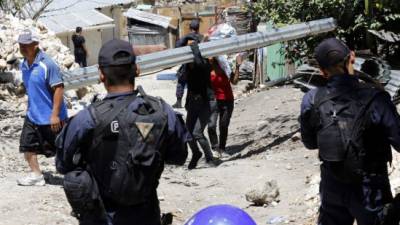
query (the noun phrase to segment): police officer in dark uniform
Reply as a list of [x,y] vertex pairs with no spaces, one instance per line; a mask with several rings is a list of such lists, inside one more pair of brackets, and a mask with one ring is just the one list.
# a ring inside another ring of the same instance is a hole
[[[199,19],[193,19],[190,24],[189,27],[191,32],[180,39],[176,42],[176,48],[183,47],[187,45],[189,40],[193,40],[198,43],[202,42],[204,38],[204,36],[203,35],[199,33],[200,26],[200,22]],[[178,81],[177,79],[176,96],[177,100],[175,104],[172,105],[172,107],[177,108],[182,108],[182,99],[184,94],[184,90],[187,83],[186,66],[182,65],[178,71],[177,74]]]
[[[187,157],[187,140],[189,136],[182,119],[170,106],[160,99],[146,95],[139,87],[135,90],[134,81],[138,73],[132,47],[128,42],[119,40],[111,40],[103,45],[99,53],[100,80],[103,82],[108,94],[102,101],[96,102],[76,115],[63,130],[57,141],[60,148],[57,154],[56,166],[60,173],[65,174],[64,189],[68,186],[67,178],[71,180],[71,174],[80,167],[89,172],[94,178],[96,185],[86,179],[83,183],[89,183],[93,186],[97,186],[99,193],[101,205],[105,209],[106,221],[101,219],[101,215],[96,217],[85,216],[85,208],[78,206],[81,210],[80,224],[125,224],[148,225],[160,225],[160,211],[156,188],[165,163],[183,165]],[[78,191],[85,192],[80,190],[73,190],[69,194],[66,190],[67,198],[71,205],[79,199]],[[75,173],[75,178],[82,177],[83,172]],[[84,185],[77,185],[78,189]]]
[[[320,191],[321,203],[318,225],[352,225],[356,219],[358,225],[376,225],[381,224],[384,218],[383,207],[393,200],[390,188],[387,165],[391,160],[391,146],[400,151],[400,120],[399,115],[389,95],[378,87],[360,82],[353,69],[355,55],[344,43],[337,39],[331,38],[323,41],[315,50],[315,57],[319,64],[323,78],[327,78],[327,85],[310,91],[304,96],[301,106],[301,114],[300,119],[302,140],[307,149],[319,149],[319,157],[322,161]],[[353,111],[360,114],[344,113]],[[357,132],[359,139],[355,138]],[[356,154],[356,149],[361,154]]]

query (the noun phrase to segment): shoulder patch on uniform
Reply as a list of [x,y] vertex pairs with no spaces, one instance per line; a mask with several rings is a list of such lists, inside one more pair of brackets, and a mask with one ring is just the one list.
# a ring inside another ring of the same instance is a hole
[[135,122],[135,123],[143,138],[144,139],[146,139],[148,135],[152,129],[154,125],[154,123],[147,123],[139,122]]

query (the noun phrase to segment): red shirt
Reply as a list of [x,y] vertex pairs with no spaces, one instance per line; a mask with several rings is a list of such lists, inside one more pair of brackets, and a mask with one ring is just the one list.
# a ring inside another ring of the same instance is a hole
[[234,98],[229,78],[224,74],[222,70],[219,73],[215,71],[217,70],[212,70],[211,73],[211,83],[214,91],[215,97],[218,100],[232,101],[235,99]]

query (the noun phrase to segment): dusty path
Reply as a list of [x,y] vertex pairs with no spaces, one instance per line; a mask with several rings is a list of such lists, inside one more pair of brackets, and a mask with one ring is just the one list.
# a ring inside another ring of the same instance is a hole
[[[297,131],[298,127],[297,120],[302,93],[298,90],[291,87],[281,87],[253,94],[248,97],[242,97],[236,104],[232,120],[228,144],[228,154],[224,154],[222,158],[223,162],[218,168],[208,168],[202,160],[198,169],[189,172],[186,167],[167,166],[160,181],[159,194],[162,212],[172,212],[176,215],[174,224],[181,224],[196,211],[211,204],[232,204],[244,209],[256,220],[257,224],[267,224],[267,220],[275,216],[281,216],[290,224],[304,224],[312,215],[304,201],[305,196],[309,189],[306,183],[306,177],[318,173],[318,161],[314,152],[306,151],[298,139]],[[5,225],[46,224],[77,224],[76,220],[69,215],[70,209],[60,184],[62,177],[55,172],[53,159],[40,158],[42,169],[46,171],[47,185],[43,187],[23,187],[17,186],[15,180],[24,173],[27,169],[22,157],[18,152],[18,144],[19,132],[0,138],[0,223]],[[255,185],[275,178],[280,189],[279,202],[273,206],[261,207],[252,206],[245,198],[246,190]],[[161,96],[169,103],[173,104],[175,100],[174,96],[175,84],[170,81],[156,81],[153,75],[138,80],[150,94]],[[0,121],[3,125],[9,121],[23,120],[17,116]]]

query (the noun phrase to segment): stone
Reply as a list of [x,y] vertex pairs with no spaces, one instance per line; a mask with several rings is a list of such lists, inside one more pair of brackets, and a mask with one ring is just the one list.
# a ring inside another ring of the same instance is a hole
[[69,55],[65,57],[63,61],[63,65],[68,68],[70,68],[74,63],[74,57],[70,55]]
[[69,91],[65,91],[64,94],[67,98],[72,99],[76,98],[76,99],[78,98],[77,94],[75,90],[67,90]]
[[80,89],[76,90],[76,94],[79,100],[80,99],[81,99],[89,92],[87,88],[85,87],[81,87],[83,88],[78,88]]
[[265,204],[269,205],[270,204],[275,201],[276,201],[279,196],[279,189],[276,180],[272,180],[270,181],[262,182],[255,185],[250,189],[249,189],[245,195],[247,201],[251,202],[255,205],[258,206],[262,206]]
[[302,139],[301,138],[300,132],[298,132],[292,136],[291,139],[293,142],[296,142]]
[[5,70],[7,67],[7,63],[5,59],[0,59],[0,71]]

